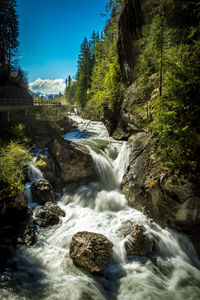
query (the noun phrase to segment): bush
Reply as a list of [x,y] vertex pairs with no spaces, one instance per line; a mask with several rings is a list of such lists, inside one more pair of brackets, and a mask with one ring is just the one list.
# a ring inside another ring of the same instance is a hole
[[22,192],[24,188],[24,177],[25,179],[24,173],[25,167],[30,156],[28,150],[21,145],[13,142],[12,142],[6,146],[5,146],[0,149],[0,200],[9,200],[9,198],[14,198]]

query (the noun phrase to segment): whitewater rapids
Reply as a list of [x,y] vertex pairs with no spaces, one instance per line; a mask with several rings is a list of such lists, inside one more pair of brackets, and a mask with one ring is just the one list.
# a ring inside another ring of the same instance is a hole
[[[89,122],[74,115],[79,124],[79,131],[67,134],[64,138],[76,140],[87,145],[95,163],[99,180],[79,187],[74,195],[63,195],[58,204],[65,212],[66,216],[62,217],[58,225],[38,230],[37,237],[37,243],[32,247],[18,250],[12,261],[17,267],[12,273],[10,284],[1,285],[0,299],[17,300],[120,300],[185,300],[195,300],[200,299],[200,263],[192,245],[186,237],[166,228],[162,229],[155,223],[150,222],[143,214],[129,207],[125,198],[120,189],[120,185],[123,175],[128,164],[129,149],[125,142],[116,141],[109,137],[104,125],[98,122]],[[79,231],[89,231],[104,234],[114,245],[112,258],[105,272],[105,276],[90,275],[74,266],[69,254],[69,246],[73,235]],[[124,241],[119,235],[119,227],[129,222],[142,225],[146,228],[149,237],[155,241],[155,246],[152,254],[147,257],[141,257],[137,256],[127,257],[124,247]],[[87,132],[83,131],[87,125]]]

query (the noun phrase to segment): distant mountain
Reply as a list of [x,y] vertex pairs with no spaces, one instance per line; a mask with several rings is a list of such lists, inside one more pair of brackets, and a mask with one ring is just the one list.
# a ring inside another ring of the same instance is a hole
[[29,89],[29,93],[33,96],[31,97],[38,98],[44,98],[48,100],[54,99],[57,95],[58,97],[58,94],[46,94],[39,92],[34,92],[30,90]]

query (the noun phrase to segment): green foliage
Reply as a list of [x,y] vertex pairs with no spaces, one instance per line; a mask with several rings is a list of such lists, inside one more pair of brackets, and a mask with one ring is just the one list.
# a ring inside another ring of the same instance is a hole
[[164,95],[158,98],[155,104],[156,111],[154,115],[153,121],[150,126],[154,133],[159,139],[159,155],[162,157],[163,163],[166,166],[172,171],[188,172],[192,174],[195,170],[197,176],[199,165],[199,160],[200,138],[199,134],[200,122],[198,117],[200,114],[199,98],[200,84],[199,80],[200,72],[200,41],[195,41],[193,45],[180,44],[179,46],[174,46],[167,51],[167,60],[165,76],[165,83],[167,87]]
[[16,0],[1,0],[0,11],[0,29],[1,27],[0,34],[0,66],[3,70],[4,69],[8,68],[10,72],[11,68],[11,61],[18,46],[18,24],[16,8]]
[[114,7],[113,8],[111,16],[104,30],[104,37],[100,40],[96,42],[95,47],[95,62],[91,78],[91,88],[89,91],[89,100],[87,104],[87,110],[93,111],[99,118],[104,116],[104,111],[110,111],[112,114],[118,107],[120,96],[120,83],[119,85],[120,77],[120,69],[118,60],[117,45],[117,8],[119,8],[118,4],[114,5],[113,1],[110,5]]
[[92,41],[89,42],[85,37],[80,48],[80,52],[78,60],[78,71],[77,75],[76,94],[76,99],[82,110],[83,110],[87,102],[88,98],[88,89],[90,88],[91,84],[91,76],[94,63],[93,51],[92,50],[94,46]]
[[[97,51],[97,55],[96,62],[93,72],[92,79],[92,84],[90,94],[90,99],[91,97],[90,103],[98,110],[101,115],[106,106],[112,112],[118,103],[119,97],[119,83],[120,75],[118,59],[116,48],[116,40],[109,44],[109,48],[107,47],[108,45],[107,41],[103,41],[99,48]],[[107,52],[107,56],[105,56],[105,51]],[[103,50],[102,48],[103,45]]]
[[[173,173],[180,173],[187,174],[193,178],[199,174],[200,161],[199,157],[200,141],[199,131],[200,125],[200,107],[199,102],[200,80],[200,32],[199,25],[194,27],[194,24],[198,24],[200,15],[200,9],[198,15],[196,3],[189,3],[185,1],[179,3],[173,0],[166,0],[160,1],[154,0],[150,0],[145,2],[151,11],[152,20],[150,24],[143,27],[143,37],[140,41],[140,46],[141,52],[138,58],[138,64],[136,69],[138,70],[137,81],[140,88],[140,108],[147,108],[146,118],[148,126],[152,132],[158,139],[157,150],[157,155],[161,159],[163,166]],[[192,11],[197,11],[193,16]]]
[[36,119],[31,121],[37,125],[37,120],[40,121],[47,121],[51,127],[55,129],[57,132],[62,133],[63,128],[62,127],[62,122],[65,118],[66,120],[66,114],[67,110],[62,107],[56,106],[42,106],[38,111],[36,115]]
[[12,142],[4,147],[0,148],[0,200],[5,199],[7,202],[10,198],[14,198],[22,192],[24,188],[24,169],[30,156],[27,150],[22,146],[16,143]]
[[5,143],[9,143],[11,140],[22,144],[28,144],[30,140],[27,135],[26,132],[26,126],[24,122],[20,121],[11,121],[5,126],[1,127],[0,131],[1,137],[4,142]]
[[76,83],[78,82],[74,81],[76,80],[72,81],[73,80],[69,81],[69,78],[66,84],[65,95],[67,102],[68,103],[73,105],[76,101]]

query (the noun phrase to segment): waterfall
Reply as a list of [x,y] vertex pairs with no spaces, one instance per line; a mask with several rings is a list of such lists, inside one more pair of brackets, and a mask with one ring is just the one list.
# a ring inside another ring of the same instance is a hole
[[[42,178],[43,176],[43,175],[39,168],[33,165],[35,164],[31,163],[30,162],[28,172],[28,176],[30,180],[30,182],[27,182],[24,187],[24,194],[28,201],[28,205],[31,206],[35,207],[37,204],[32,202],[32,195],[31,188],[31,184],[35,181]],[[36,159],[34,156],[33,161],[33,163]]]
[[[91,122],[88,127],[88,136],[84,138],[88,144],[94,144],[97,137],[109,142],[104,150],[96,152],[90,148],[90,152],[93,158],[99,176],[97,180],[79,187],[73,195],[63,195],[58,205],[65,211],[66,216],[62,218],[58,225],[43,229],[38,229],[37,242],[33,247],[18,250],[12,261],[17,271],[12,274],[13,288],[5,286],[0,290],[0,299],[19,300],[53,300],[57,299],[64,300],[117,300],[139,300],[150,299],[154,300],[185,299],[190,300],[199,299],[200,293],[200,263],[192,245],[186,237],[168,228],[163,229],[140,212],[128,206],[126,199],[120,190],[120,184],[128,163],[129,149],[126,143],[115,141],[108,137],[106,130],[101,123]],[[112,259],[106,268],[104,276],[90,275],[75,266],[69,256],[69,246],[73,235],[79,231],[90,231],[103,234],[114,244]],[[147,256],[133,256],[127,257],[124,245],[126,238],[120,237],[120,228],[128,223],[143,225],[148,235],[154,242],[153,252]],[[77,116],[72,116],[81,122],[79,131],[89,123]]]
[[32,164],[30,164],[29,167],[28,171],[28,175],[31,181],[34,181],[42,178],[43,176],[43,175],[39,168],[35,166]]

